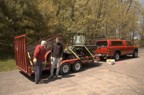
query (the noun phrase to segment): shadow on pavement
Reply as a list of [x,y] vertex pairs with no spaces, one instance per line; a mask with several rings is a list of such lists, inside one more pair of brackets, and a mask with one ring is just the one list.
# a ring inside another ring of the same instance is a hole
[[[65,75],[61,75],[57,78],[48,79],[48,78],[50,74],[50,72],[48,71],[43,71],[41,78],[41,83],[46,83],[50,82],[64,78],[68,78],[73,77],[76,75],[69,74]],[[28,76],[28,75],[21,71],[18,71],[28,79],[33,82],[35,82],[35,77],[33,73],[32,76]]]
[[82,65],[82,68],[80,72],[82,71],[86,71],[85,70],[93,68],[102,66],[102,63],[98,62],[100,63],[87,63]]
[[[117,62],[127,60],[135,59],[137,59],[131,56],[132,55],[129,55],[125,56],[121,56],[119,61]],[[106,62],[106,59],[102,59],[102,60],[99,61],[101,62]],[[140,56],[136,57],[139,58],[140,58]],[[110,57],[110,59],[111,59],[111,58]]]
[[[121,59],[118,61],[126,60],[135,59],[137,59],[129,55],[126,56],[121,56]],[[140,56],[136,57],[139,58],[140,58]]]
[[64,78],[68,78],[76,76],[74,75],[69,74],[65,75],[61,75],[57,78],[47,79],[49,78],[43,79],[41,81],[42,84],[46,84],[50,82],[55,82],[53,81],[59,80]]
[[28,79],[33,82],[34,82],[34,75],[32,73],[32,76],[28,76],[28,75],[21,71],[18,71]]
[[[76,76],[72,74],[74,74],[74,72],[70,71],[70,73],[65,75],[60,75],[60,77],[51,79],[48,79],[49,75],[50,75],[50,71],[43,71],[42,74],[41,78],[42,82],[43,83],[47,83],[57,80],[64,78],[68,78]],[[83,64],[81,70],[79,72],[85,71],[85,70],[93,68],[98,67],[102,65],[102,63],[85,63],[87,64]],[[28,75],[21,71],[18,71],[28,79],[33,82],[35,81],[34,77],[35,78],[33,73],[32,76],[28,76]],[[77,71],[76,73],[78,73]]]

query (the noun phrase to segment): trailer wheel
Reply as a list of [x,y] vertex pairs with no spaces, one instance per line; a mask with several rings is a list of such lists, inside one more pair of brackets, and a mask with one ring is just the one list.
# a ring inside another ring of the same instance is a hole
[[138,57],[138,51],[136,49],[133,53],[133,57],[136,58]]
[[114,56],[115,61],[121,60],[120,59],[120,53],[116,52]]
[[60,68],[60,73],[63,75],[68,74],[70,71],[70,64],[68,63],[63,63]]
[[75,72],[76,72],[80,71],[82,66],[81,67],[81,62],[80,61],[76,61],[72,66],[72,70]]

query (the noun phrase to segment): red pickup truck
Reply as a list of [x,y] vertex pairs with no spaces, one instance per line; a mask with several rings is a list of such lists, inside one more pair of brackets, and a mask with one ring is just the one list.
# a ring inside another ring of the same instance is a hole
[[97,45],[96,51],[95,51],[98,56],[101,56],[99,57],[105,59],[109,58],[113,58],[117,61],[120,60],[120,57],[126,55],[132,55],[134,57],[138,57],[138,48],[137,46],[133,46],[129,41],[123,40],[117,39],[119,40],[100,40],[96,41],[96,47]]

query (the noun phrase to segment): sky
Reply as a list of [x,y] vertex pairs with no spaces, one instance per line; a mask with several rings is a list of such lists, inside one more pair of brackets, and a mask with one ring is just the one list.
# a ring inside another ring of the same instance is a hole
[[140,1],[142,5],[143,7],[144,5],[144,0],[140,0]]

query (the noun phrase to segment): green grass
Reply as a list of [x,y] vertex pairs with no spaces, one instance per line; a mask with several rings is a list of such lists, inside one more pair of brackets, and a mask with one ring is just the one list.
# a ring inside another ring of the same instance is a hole
[[11,58],[9,59],[0,60],[0,72],[7,71],[15,70],[16,68],[16,64],[14,59]]

